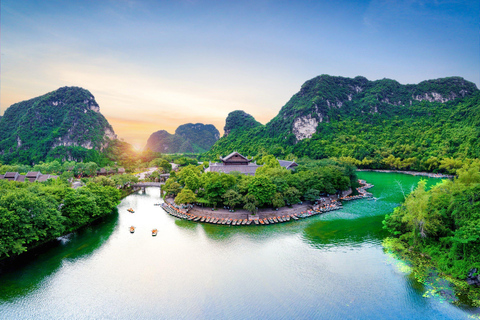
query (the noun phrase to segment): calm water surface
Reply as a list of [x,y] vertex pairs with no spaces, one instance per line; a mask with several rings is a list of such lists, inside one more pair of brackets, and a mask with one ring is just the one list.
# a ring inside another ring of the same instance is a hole
[[[420,178],[399,174],[360,172],[359,176],[376,185],[371,191],[378,201],[361,200],[345,203],[344,209],[301,221],[269,226],[234,227],[199,224],[175,219],[153,204],[159,202],[159,190],[154,188],[128,196],[118,207],[119,212],[99,224],[65,238],[55,247],[42,249],[39,254],[26,256],[14,265],[4,267],[0,274],[0,319],[146,319],[150,318],[177,319],[458,319],[478,318],[478,309],[461,308],[434,297],[423,297],[427,289],[404,270],[401,263],[383,252],[381,242],[386,235],[382,230],[382,217],[398,205]],[[158,237],[151,237],[151,228],[159,228]],[[137,227],[135,234],[130,234],[128,229],[132,225]],[[131,206],[137,211],[132,215],[125,210]],[[440,180],[429,179],[430,185]]]

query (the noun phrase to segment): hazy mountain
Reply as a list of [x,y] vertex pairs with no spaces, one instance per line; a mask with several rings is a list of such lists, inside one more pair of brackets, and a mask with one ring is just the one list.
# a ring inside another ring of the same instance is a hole
[[175,134],[171,134],[164,130],[162,130],[152,133],[147,142],[145,149],[150,149],[153,151],[164,153],[201,153],[210,149],[211,147],[220,137],[219,131],[212,124],[203,124],[199,123],[193,124],[189,123],[181,125],[176,129]]

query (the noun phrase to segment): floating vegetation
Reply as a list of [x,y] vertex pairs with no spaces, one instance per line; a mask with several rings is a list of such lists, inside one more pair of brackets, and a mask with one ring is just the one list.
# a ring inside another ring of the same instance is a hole
[[[387,257],[386,262],[400,272],[411,276],[419,283],[423,285],[424,290],[423,297],[436,300],[442,303],[446,302],[452,304],[460,306],[480,307],[478,298],[467,284],[463,281],[449,277],[439,273],[432,261],[415,252],[402,248],[400,249],[395,242],[390,238],[383,240],[384,251]],[[480,315],[474,315],[471,319],[480,319]]]

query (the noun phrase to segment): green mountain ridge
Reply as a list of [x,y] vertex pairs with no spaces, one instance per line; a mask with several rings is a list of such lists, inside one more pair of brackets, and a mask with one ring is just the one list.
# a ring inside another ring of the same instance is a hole
[[64,160],[74,160],[78,161],[99,158],[99,152],[105,149],[116,136],[111,126],[102,114],[94,97],[89,91],[78,87],[63,87],[54,91],[32,99],[14,104],[8,108],[0,119],[0,160],[6,163],[13,162],[32,164],[56,158]]
[[175,131],[175,134],[171,134],[164,130],[160,130],[151,134],[144,149],[149,149],[153,151],[164,153],[201,153],[209,150],[214,143],[220,138],[220,133],[213,125],[197,123],[196,124],[188,123],[179,126]]
[[254,117],[247,113],[241,110],[237,110],[230,113],[229,114],[226,119],[226,123],[224,129],[224,136],[228,136],[232,131],[241,131],[243,132],[256,127],[262,126],[261,122],[256,121]]
[[329,157],[346,157],[378,163],[391,156],[401,160],[409,159],[417,164],[417,170],[430,157],[443,158],[447,157],[476,158],[480,156],[479,135],[479,91],[474,84],[459,77],[451,77],[424,81],[417,84],[403,85],[394,80],[386,79],[371,81],[363,77],[350,78],[321,75],[305,82],[298,93],[293,96],[269,123],[229,134],[221,138],[205,156],[212,159],[235,150],[247,155],[256,155],[260,153],[270,153],[280,157],[292,154],[296,157],[306,156],[318,159]]

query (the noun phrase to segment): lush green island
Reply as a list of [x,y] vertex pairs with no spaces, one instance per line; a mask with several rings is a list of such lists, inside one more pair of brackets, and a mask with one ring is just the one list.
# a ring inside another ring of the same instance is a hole
[[261,158],[257,163],[264,165],[256,170],[255,176],[243,175],[238,172],[230,174],[215,172],[202,172],[203,166],[188,165],[176,174],[170,177],[162,187],[165,192],[165,196],[174,196],[177,204],[200,202],[213,207],[220,205],[228,206],[233,209],[241,207],[255,214],[259,207],[270,207],[279,208],[297,203],[302,200],[315,201],[320,195],[333,194],[358,186],[354,167],[348,164],[328,159],[315,161],[304,159],[294,171],[281,167],[278,160],[272,155],[268,155]]

